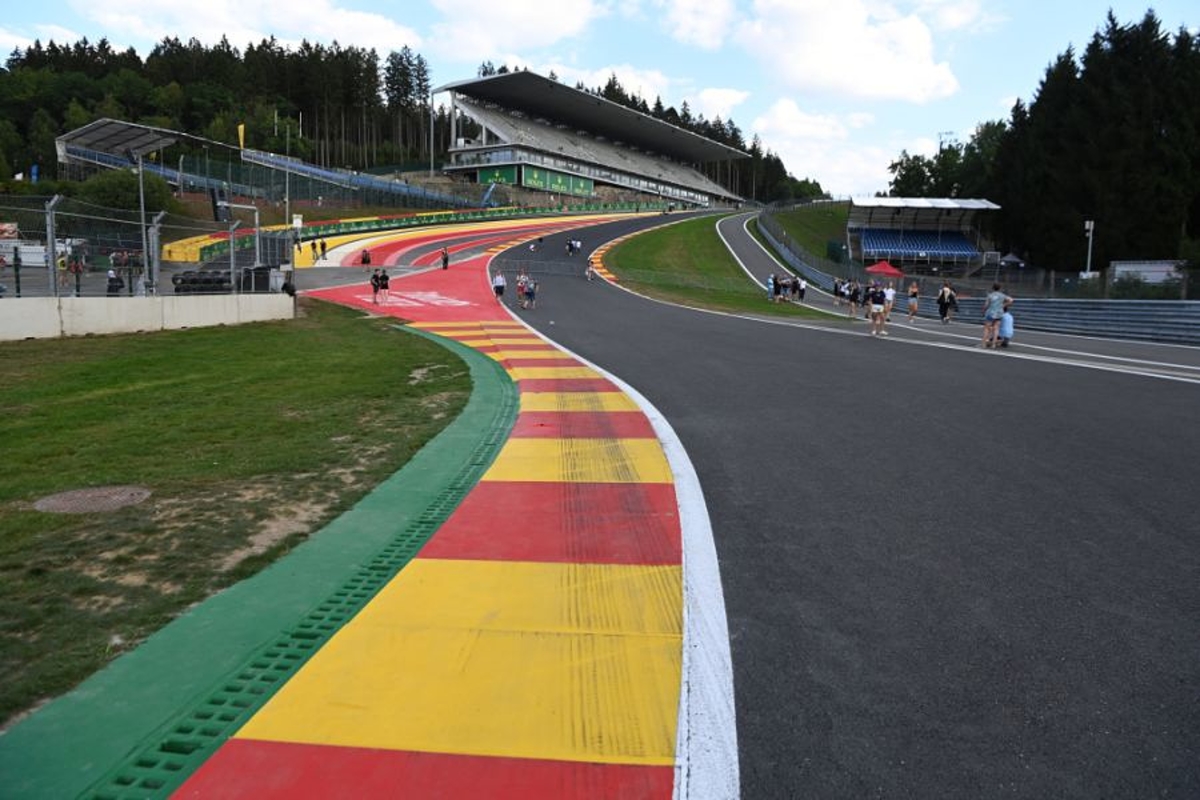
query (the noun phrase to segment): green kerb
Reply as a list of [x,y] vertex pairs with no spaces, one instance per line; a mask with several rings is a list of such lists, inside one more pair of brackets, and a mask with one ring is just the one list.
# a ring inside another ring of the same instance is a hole
[[271,567],[215,596],[178,619],[69,694],[42,709],[0,737],[0,778],[7,797],[145,798],[169,795],[251,717],[321,646],[407,564],[460,503],[494,459],[512,427],[518,408],[517,388],[497,362],[455,342],[411,328],[401,329],[439,342],[461,356],[471,368],[473,392],[464,412],[405,466],[354,507]]

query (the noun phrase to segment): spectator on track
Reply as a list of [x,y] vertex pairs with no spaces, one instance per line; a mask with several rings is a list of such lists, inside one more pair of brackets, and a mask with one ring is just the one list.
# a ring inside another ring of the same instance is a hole
[[948,324],[952,318],[952,313],[956,305],[956,294],[948,279],[944,281],[937,297],[937,301],[940,317],[942,324]]
[[386,269],[380,271],[379,282],[379,289],[382,302],[387,303],[390,297],[390,278],[386,270]]
[[863,299],[862,292],[862,287],[855,278],[848,286],[846,292],[846,297],[848,305],[848,317],[853,320],[856,317],[859,306]]
[[910,323],[915,322],[919,308],[919,286],[915,281],[910,284],[907,291],[908,301],[908,320]]
[[1014,300],[1001,290],[1001,284],[996,282],[985,299],[984,310],[983,333],[980,347],[995,349],[999,342],[999,326],[1002,317]]
[[379,301],[379,294],[381,287],[380,271],[377,269],[372,274],[370,278],[370,283],[372,291],[373,303],[378,305]]
[[503,273],[498,271],[493,277],[492,284],[493,291],[497,301],[502,303],[507,281]]
[[867,292],[867,301],[871,325],[869,333],[873,336],[888,336],[885,326],[887,319],[886,291],[879,282],[873,282]]

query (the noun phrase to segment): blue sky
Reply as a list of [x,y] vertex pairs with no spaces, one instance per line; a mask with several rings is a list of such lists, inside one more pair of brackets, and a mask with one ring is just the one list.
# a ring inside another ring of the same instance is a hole
[[[133,46],[143,57],[166,35],[213,44],[223,35],[238,49],[272,35],[287,46],[307,40],[377,48],[382,56],[407,44],[429,60],[435,85],[472,77],[483,60],[557,74],[563,82],[599,86],[614,72],[626,88],[677,107],[686,100],[693,111],[735,120],[748,140],[756,133],[797,178],[813,178],[836,196],[867,195],[887,189],[887,165],[902,152],[933,154],[940,138],[966,142],[978,122],[1007,118],[1015,99],[1031,99],[1048,64],[1071,44],[1080,53],[1111,9],[1122,22],[1138,22],[1151,6],[1148,2],[1073,0],[710,0],[442,0],[391,2],[372,0],[205,0],[45,0],[9,4],[0,22],[0,46],[5,53],[33,42],[107,39],[117,47]],[[1152,5],[1167,32],[1200,26],[1200,8],[1194,0],[1160,0]]]

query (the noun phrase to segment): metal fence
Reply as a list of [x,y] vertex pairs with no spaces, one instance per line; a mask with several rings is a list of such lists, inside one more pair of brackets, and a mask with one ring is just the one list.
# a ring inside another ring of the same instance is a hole
[[[1012,310],[1021,327],[1035,330],[1194,345],[1200,345],[1200,301],[1184,300],[1120,300],[1032,297],[1022,295],[1020,284],[1002,279],[1007,293],[1018,299]],[[835,277],[868,278],[861,265],[846,265],[814,257],[797,245],[766,212],[758,215],[759,230],[789,268],[825,291],[832,291]],[[959,291],[959,317],[964,318],[982,318],[984,297],[991,286],[991,281],[965,281],[955,278],[954,285]],[[935,278],[921,281],[920,313],[931,316],[937,313],[934,297],[942,281]],[[906,275],[905,286],[911,281]]]
[[141,213],[106,208],[70,198],[8,196],[0,200],[0,222],[14,224],[18,237],[0,240],[0,255],[4,262],[0,269],[0,297],[48,296],[99,296],[111,293],[110,269],[120,278],[120,294],[152,293],[161,267],[158,258],[161,242],[185,237],[229,232],[229,225],[162,213],[148,216],[143,227]]
[[[938,264],[930,264],[928,273],[905,274],[904,283],[918,282],[922,292],[935,291],[948,276],[962,295],[985,295],[997,281],[1013,292],[1029,297],[1093,299],[1133,299],[1152,300],[1200,299],[1200,281],[1190,280],[1186,272],[1179,274],[1177,278],[1160,283],[1145,283],[1138,280],[1118,277],[1113,269],[1105,271],[1102,278],[1080,280],[1078,269],[1055,270],[1031,267],[1022,263],[1005,263],[1001,260],[985,264],[968,276],[938,274]],[[767,208],[755,219],[760,229],[771,234],[783,252],[791,253],[800,261],[829,276],[861,280],[870,279],[862,262],[849,259],[834,260],[811,252],[793,238],[773,216],[775,212],[793,210],[801,206]],[[844,203],[849,201],[839,200],[830,202]]]

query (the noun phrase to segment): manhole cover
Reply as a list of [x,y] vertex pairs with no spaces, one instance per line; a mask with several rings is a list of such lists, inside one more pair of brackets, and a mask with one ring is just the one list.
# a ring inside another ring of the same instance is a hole
[[57,513],[87,513],[111,511],[142,502],[151,494],[151,490],[137,486],[108,486],[82,489],[63,492],[41,498],[34,503],[34,508],[39,511]]

